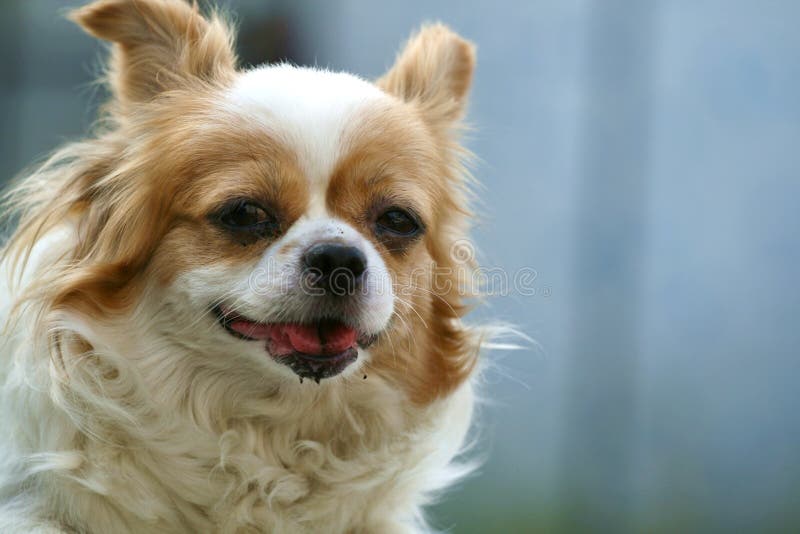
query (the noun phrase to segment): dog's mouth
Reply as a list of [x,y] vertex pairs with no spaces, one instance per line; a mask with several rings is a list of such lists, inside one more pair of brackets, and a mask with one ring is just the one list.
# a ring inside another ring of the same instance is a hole
[[275,360],[287,366],[300,377],[301,383],[304,378],[314,379],[318,384],[323,379],[338,375],[358,358],[358,349],[367,347],[375,341],[376,335],[361,333],[354,327],[335,319],[324,319],[311,323],[284,322],[280,323],[264,323],[249,319],[223,305],[219,305],[213,309],[219,323],[229,334],[242,340],[265,342],[267,350]]

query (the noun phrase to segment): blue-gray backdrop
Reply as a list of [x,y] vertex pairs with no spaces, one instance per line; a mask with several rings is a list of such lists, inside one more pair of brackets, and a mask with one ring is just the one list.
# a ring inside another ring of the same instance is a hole
[[[280,58],[376,77],[388,67],[400,42],[423,21],[442,20],[478,44],[479,59],[469,120],[476,128],[468,144],[481,158],[473,171],[484,185],[479,194],[483,219],[476,233],[485,266],[536,273],[533,295],[516,292],[494,296],[476,317],[493,317],[516,323],[540,344],[518,352],[489,354],[479,451],[488,456],[484,467],[431,513],[438,528],[455,532],[679,532],[800,530],[800,417],[797,413],[800,364],[797,279],[800,182],[800,2],[793,0],[624,0],[367,1],[228,0],[241,25],[240,52],[248,64]],[[90,85],[102,48],[60,16],[67,3],[54,0],[3,1],[0,5],[0,181],[10,178],[36,157],[86,131],[102,91]]]

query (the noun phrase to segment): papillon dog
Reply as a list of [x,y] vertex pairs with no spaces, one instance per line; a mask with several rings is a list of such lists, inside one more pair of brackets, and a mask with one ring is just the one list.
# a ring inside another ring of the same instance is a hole
[[105,78],[110,95],[90,136],[63,147],[12,186],[2,207],[8,230],[0,268],[0,532],[142,533],[147,532],[400,533],[425,531],[424,505],[466,470],[459,456],[470,428],[479,355],[486,331],[463,320],[475,291],[470,282],[475,263],[469,248],[470,180],[464,164],[470,154],[458,143],[475,63],[474,46],[441,24],[427,25],[412,36],[385,75],[372,82],[347,73],[283,64],[238,69],[231,28],[222,16],[181,0],[97,0],[71,12],[70,18],[91,35],[111,43]]

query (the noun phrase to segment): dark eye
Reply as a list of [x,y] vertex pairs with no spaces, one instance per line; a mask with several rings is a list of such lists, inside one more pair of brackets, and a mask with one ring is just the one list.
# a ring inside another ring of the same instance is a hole
[[240,202],[223,210],[220,219],[225,225],[232,227],[242,228],[255,226],[271,220],[265,210],[259,206],[251,202]]
[[255,234],[261,236],[274,232],[277,222],[275,218],[264,208],[252,201],[246,200],[235,200],[226,204],[217,212],[216,217],[219,225],[226,229],[238,233],[246,233]]
[[412,215],[401,209],[397,208],[392,208],[383,213],[376,221],[379,230],[390,232],[396,235],[403,236],[414,236],[419,232],[420,226]]

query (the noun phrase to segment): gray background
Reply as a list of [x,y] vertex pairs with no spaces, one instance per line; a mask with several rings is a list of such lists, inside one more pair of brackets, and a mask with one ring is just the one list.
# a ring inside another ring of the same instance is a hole
[[[424,20],[442,20],[479,45],[479,62],[469,120],[477,127],[468,144],[482,158],[474,170],[481,183],[482,221],[477,231],[483,264],[508,270],[536,269],[536,294],[496,296],[475,316],[510,320],[539,342],[542,347],[489,355],[479,452],[488,457],[482,469],[431,511],[436,527],[455,532],[625,532],[800,531],[800,418],[798,414],[798,258],[800,131],[800,3],[793,0],[736,1],[538,0],[369,2],[365,0],[307,1],[230,0],[243,31],[239,47],[247,64],[280,57],[376,77],[388,67],[400,42]],[[87,131],[103,91],[90,84],[103,49],[60,16],[67,4],[50,0],[0,2],[0,181],[12,177],[38,156]]]

